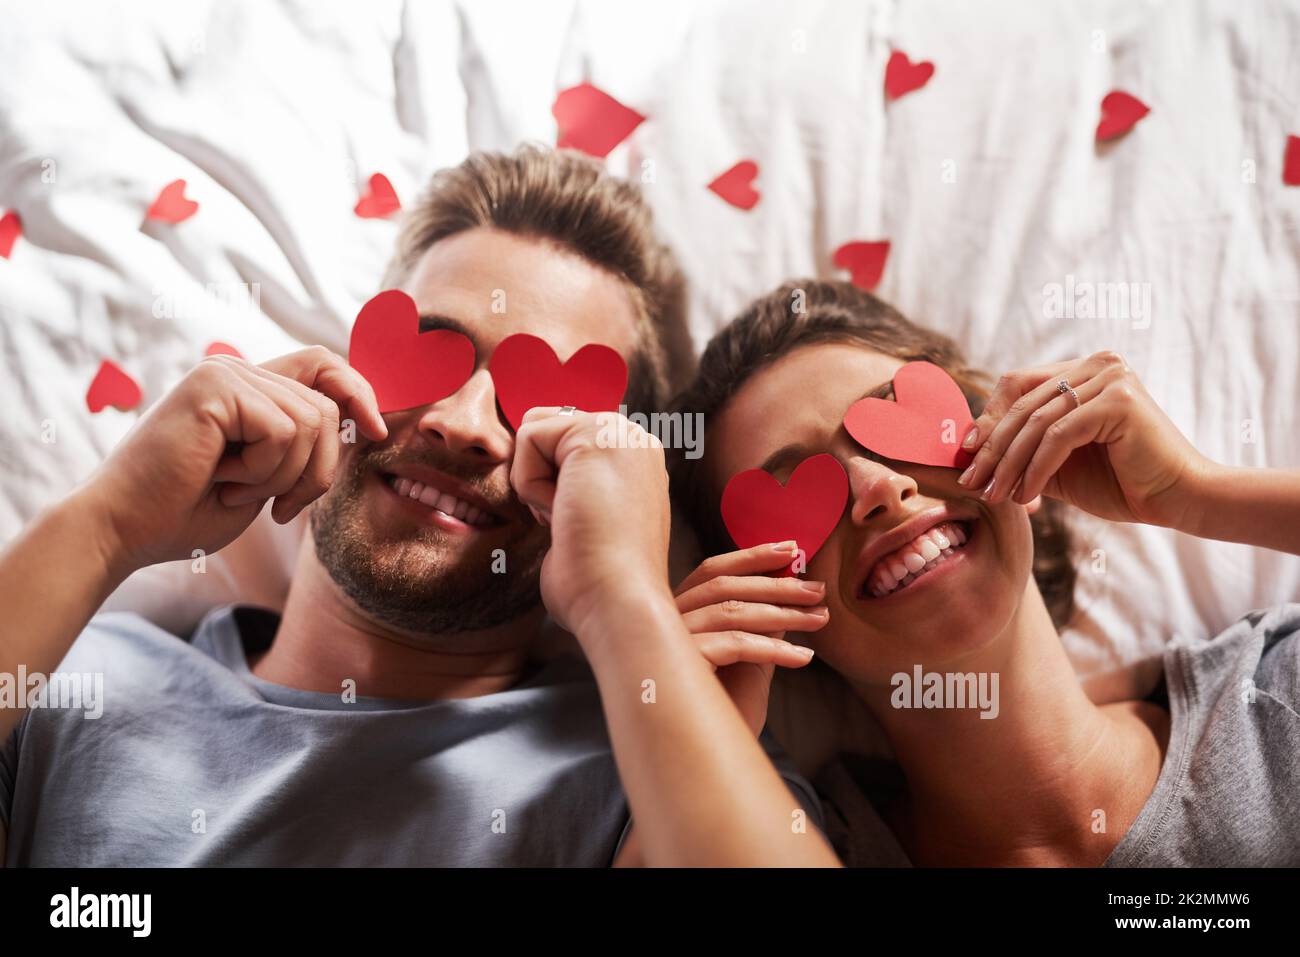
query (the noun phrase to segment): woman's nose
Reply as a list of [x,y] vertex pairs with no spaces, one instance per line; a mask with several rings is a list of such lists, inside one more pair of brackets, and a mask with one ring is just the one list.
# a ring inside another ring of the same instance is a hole
[[862,525],[880,516],[900,510],[904,501],[919,491],[916,483],[910,476],[893,470],[888,466],[857,455],[850,461],[847,468],[850,483],[851,509],[851,519],[854,524]]

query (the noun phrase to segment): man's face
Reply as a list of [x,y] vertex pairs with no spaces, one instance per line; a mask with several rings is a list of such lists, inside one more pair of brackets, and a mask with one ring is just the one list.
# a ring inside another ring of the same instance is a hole
[[564,361],[589,341],[607,344],[629,360],[635,345],[635,308],[623,281],[549,242],[478,227],[430,246],[402,288],[416,301],[423,330],[440,327],[460,330],[474,343],[477,363],[473,375],[457,392],[433,404],[385,415],[390,435],[385,441],[344,447],[334,485],[312,508],[311,523],[318,558],[338,585],[363,610],[385,624],[419,635],[482,629],[505,623],[533,609],[538,601],[538,572],[550,537],[514,495],[507,480],[514,449],[514,433],[499,411],[487,363],[497,345],[511,334],[528,333],[544,338]]

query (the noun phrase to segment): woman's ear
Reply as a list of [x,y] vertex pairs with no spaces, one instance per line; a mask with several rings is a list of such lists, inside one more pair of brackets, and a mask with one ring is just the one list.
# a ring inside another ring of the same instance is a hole
[[1040,508],[1042,504],[1042,498],[1040,494],[1025,505],[1026,510],[1029,515],[1035,514]]

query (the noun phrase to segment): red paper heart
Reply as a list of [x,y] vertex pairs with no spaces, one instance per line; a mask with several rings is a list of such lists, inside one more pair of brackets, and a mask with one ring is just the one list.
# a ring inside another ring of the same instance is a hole
[[761,544],[794,540],[803,552],[805,561],[810,561],[837,525],[843,513],[848,494],[848,479],[844,468],[834,456],[824,453],[809,457],[799,464],[784,486],[763,469],[752,469],[738,473],[726,484],[721,501],[721,512],[724,523],[737,547],[743,549]]
[[419,333],[419,315],[413,299],[401,290],[388,290],[378,294],[365,304],[359,312],[350,337],[349,362],[373,386],[380,412],[399,411],[435,402],[457,391],[469,378],[475,367],[475,351],[472,342],[460,332],[442,329]]
[[832,261],[834,266],[849,270],[852,283],[857,287],[868,291],[872,290],[879,284],[890,249],[890,241],[868,242],[847,242],[834,251]]
[[729,203],[743,210],[753,209],[760,197],[759,192],[753,188],[752,181],[757,177],[759,170],[756,163],[748,159],[739,162],[708,184],[708,188]]
[[187,182],[183,179],[177,179],[164,187],[148,210],[145,218],[173,224],[180,223],[195,214],[199,207],[198,203],[184,197]]
[[18,213],[13,210],[8,210],[0,219],[0,258],[9,258],[16,241],[22,234],[21,220]]
[[214,341],[205,349],[204,356],[228,355],[238,358],[243,358],[242,353],[235,347],[227,343],[219,341]]
[[933,75],[935,70],[934,63],[927,61],[912,63],[904,52],[895,50],[890,56],[885,73],[885,93],[891,99],[896,99],[925,85]]
[[576,149],[602,159],[646,119],[643,115],[626,106],[591,84],[583,83],[560,92],[553,103],[552,112],[558,126],[557,147]]
[[1288,135],[1284,156],[1283,169],[1283,184],[1294,186],[1300,186],[1300,136]]
[[1122,91],[1112,91],[1103,98],[1101,105],[1101,119],[1096,129],[1095,139],[1099,142],[1113,139],[1127,132],[1140,120],[1150,112],[1149,108],[1134,96]]
[[858,443],[886,458],[919,464],[963,468],[973,456],[959,446],[973,423],[967,401],[959,386],[944,369],[927,362],[908,362],[896,372],[893,379],[894,401],[866,397],[854,403],[844,417],[845,428]]
[[109,406],[125,411],[132,409],[139,405],[142,399],[142,392],[135,380],[111,360],[106,359],[102,362],[87,391],[85,399],[90,413],[97,413]]
[[367,190],[354,207],[354,213],[360,218],[385,218],[401,209],[400,201],[388,178],[379,172],[370,177]]
[[604,345],[586,344],[562,364],[545,340],[526,334],[516,334],[506,338],[496,348],[489,362],[489,370],[494,382],[498,402],[507,420],[517,431],[527,410],[539,406],[571,406],[587,412],[617,411],[626,389],[628,373],[626,363],[617,351]]

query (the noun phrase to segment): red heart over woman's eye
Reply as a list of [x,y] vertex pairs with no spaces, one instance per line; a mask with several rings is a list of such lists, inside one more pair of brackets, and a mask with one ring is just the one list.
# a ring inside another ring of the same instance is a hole
[[626,363],[617,351],[604,345],[586,344],[563,363],[545,340],[528,334],[516,334],[506,338],[495,349],[488,365],[502,412],[513,428],[518,430],[524,415],[530,408],[541,406],[571,406],[586,412],[617,411],[626,390],[628,374]]
[[349,351],[349,362],[370,384],[375,392],[380,412],[398,411],[435,402],[455,392],[463,386],[475,369],[474,344],[460,332],[442,329],[419,333],[419,315],[413,299],[401,290],[387,290],[376,295],[362,307],[352,330]]
[[959,386],[946,371],[931,363],[918,361],[905,364],[893,376],[894,401],[866,397],[854,403],[844,417],[844,427],[860,445],[887,458],[919,464],[963,468],[973,456],[959,446],[973,423],[967,401]]
[[[824,544],[843,514],[849,490],[847,474],[835,456],[824,453],[809,457],[800,463],[783,487],[770,473],[759,468],[738,473],[726,484],[721,501],[721,511],[724,524],[738,548],[743,549],[762,544],[793,540],[803,552],[806,564]],[[792,574],[788,567],[784,574]]]

